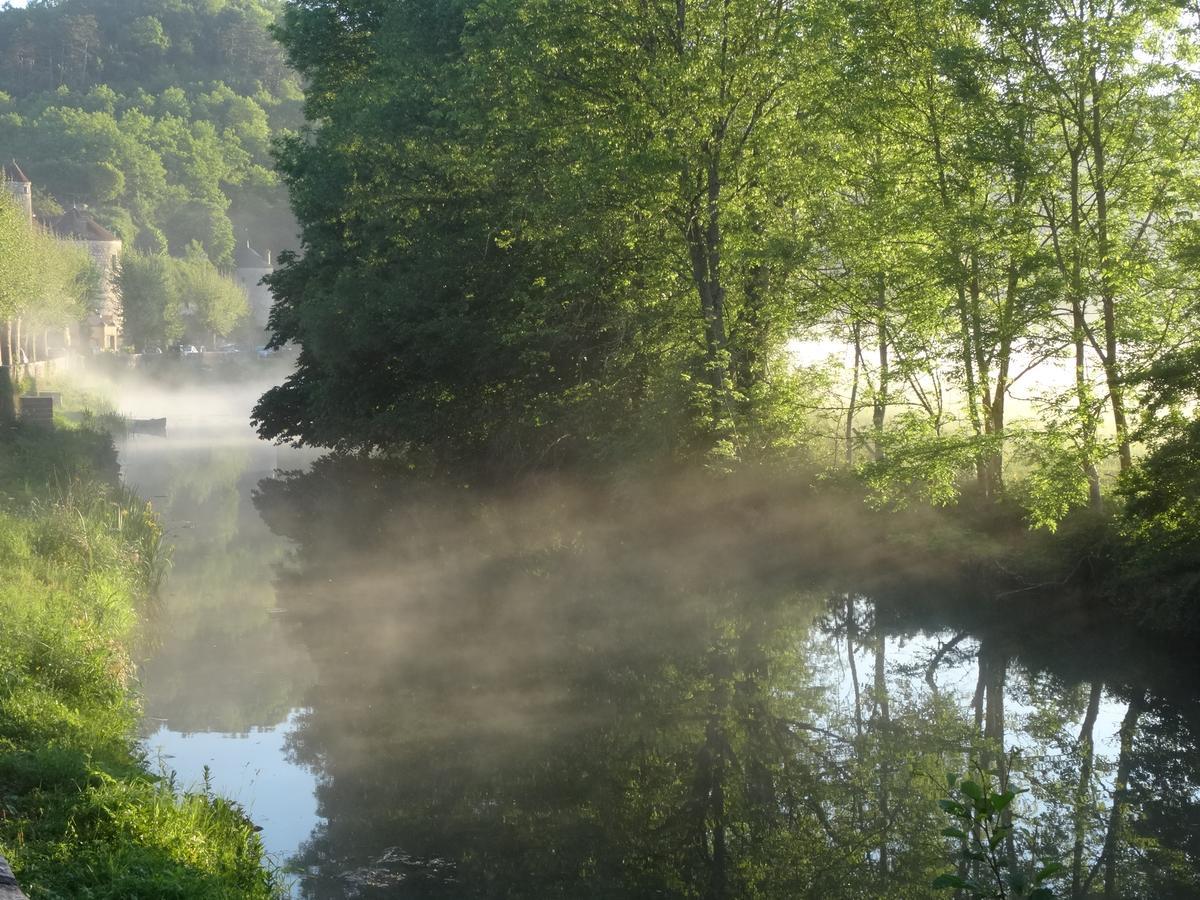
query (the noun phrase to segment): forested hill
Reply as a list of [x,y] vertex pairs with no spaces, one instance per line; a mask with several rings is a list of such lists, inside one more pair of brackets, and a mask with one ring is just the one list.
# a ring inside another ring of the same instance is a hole
[[49,0],[21,9],[0,7],[0,159],[17,158],[39,192],[35,205],[43,216],[72,203],[88,203],[102,222],[138,249],[183,254],[192,241],[199,241],[215,263],[230,263],[235,242],[248,239],[263,248],[277,249],[294,244],[294,229],[285,193],[271,167],[271,137],[299,124],[302,95],[296,74],[290,71],[268,30],[283,5],[275,0]]

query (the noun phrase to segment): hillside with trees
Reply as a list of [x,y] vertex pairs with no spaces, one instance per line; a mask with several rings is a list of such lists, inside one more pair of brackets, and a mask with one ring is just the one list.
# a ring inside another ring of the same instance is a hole
[[268,30],[282,6],[277,0],[210,0],[201,4],[174,0],[61,0],[0,9],[0,159],[16,158],[37,187],[39,217],[48,218],[73,204],[87,204],[98,220],[139,252],[185,256],[194,241],[201,245],[212,263],[231,266],[235,241],[252,239],[257,246],[280,248],[294,243],[295,227],[271,159],[271,138],[299,124],[300,87]]

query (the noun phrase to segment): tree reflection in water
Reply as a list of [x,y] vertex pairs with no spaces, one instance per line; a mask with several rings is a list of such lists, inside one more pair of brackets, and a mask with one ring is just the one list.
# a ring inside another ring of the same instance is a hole
[[257,727],[271,727],[284,720],[308,685],[305,662],[274,619],[273,564],[284,558],[288,543],[270,531],[247,499],[254,484],[275,467],[276,451],[240,429],[231,437],[226,423],[175,425],[169,439],[130,437],[121,448],[126,480],[149,499],[164,522],[172,552],[172,566],[143,637],[141,675],[147,719],[142,726],[148,735],[161,723],[180,733],[213,732],[242,735]]
[[875,520],[838,514],[803,487],[672,479],[604,495],[543,484],[510,496],[377,477],[367,464],[319,463],[310,474],[261,483],[257,503],[273,528],[296,539],[300,549],[279,575],[279,598],[316,671],[291,752],[318,774],[322,825],[297,856],[307,897],[698,897],[926,897],[933,877],[953,866],[953,841],[941,836],[945,773],[978,761],[1031,790],[1018,805],[1027,828],[1010,848],[1015,857],[1056,853],[1066,868],[1054,886],[1061,896],[1184,897],[1198,893],[1195,671],[1148,664],[1130,639],[1093,635],[1075,647],[1047,619],[986,621],[995,591],[968,587],[885,538]]

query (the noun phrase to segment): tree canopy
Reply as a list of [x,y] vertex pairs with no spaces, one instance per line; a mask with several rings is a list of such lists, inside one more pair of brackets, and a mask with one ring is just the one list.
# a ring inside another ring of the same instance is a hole
[[197,240],[216,264],[231,265],[235,236],[277,249],[293,243],[294,226],[269,154],[272,136],[299,123],[300,86],[267,30],[281,9],[277,0],[187,3],[176,0],[68,0],[0,10],[0,159],[18,158],[37,188],[39,213],[46,216],[71,203],[88,203],[97,218],[130,245],[148,253],[168,250],[179,257]]
[[44,342],[47,330],[66,328],[75,324],[86,314],[88,301],[98,280],[98,275],[86,251],[80,245],[59,241],[48,233],[31,228],[24,212],[4,192],[0,197],[0,322],[5,323],[0,349],[0,360],[7,366],[18,360],[28,342],[27,358],[33,359],[45,346],[32,343],[39,334]]
[[[983,495],[1019,499],[1033,524],[1052,528],[1072,507],[1103,502],[1112,469],[1132,466],[1135,403],[1127,384],[1161,354],[1195,341],[1196,94],[1192,22],[1172,3],[861,2],[476,2],[441,3],[316,0],[288,5],[277,33],[307,87],[304,130],[282,142],[278,161],[302,226],[302,247],[273,278],[275,342],[301,346],[296,375],[262,399],[256,414],[264,436],[352,450],[427,454],[441,462],[481,461],[507,469],[647,454],[712,460],[802,455],[859,466],[882,500],[900,504],[917,495],[946,503],[972,482]],[[799,365],[797,341],[809,340],[835,357],[818,367]]]

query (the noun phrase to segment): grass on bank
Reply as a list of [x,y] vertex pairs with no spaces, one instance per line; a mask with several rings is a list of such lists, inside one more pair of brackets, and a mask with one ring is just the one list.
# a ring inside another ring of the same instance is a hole
[[279,893],[263,864],[263,848],[253,826],[238,806],[204,791],[180,796],[147,769],[133,737],[139,708],[132,690],[133,666],[127,650],[137,624],[139,608],[149,599],[166,566],[161,530],[151,510],[118,485],[115,453],[107,433],[62,427],[50,433],[9,427],[0,432],[0,722],[0,847],[30,898],[269,898]]

